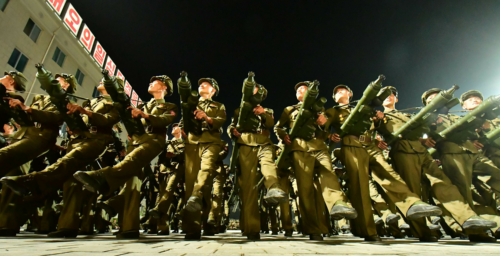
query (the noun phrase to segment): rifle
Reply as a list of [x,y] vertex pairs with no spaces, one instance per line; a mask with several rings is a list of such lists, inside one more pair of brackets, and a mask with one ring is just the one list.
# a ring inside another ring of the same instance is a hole
[[187,72],[183,71],[179,74],[181,75],[177,82],[178,88],[178,92],[180,96],[181,102],[181,110],[182,114],[183,128],[186,134],[190,132],[197,135],[201,134],[201,122],[195,119],[194,111],[195,111],[198,105],[199,101],[199,96],[197,91],[191,90],[191,82],[187,76]]
[[[303,103],[300,107],[297,118],[290,130],[289,135],[291,141],[293,142],[295,138],[301,138],[307,140],[312,139],[315,133],[317,125],[316,124],[316,118],[317,114],[323,110],[323,107],[327,100],[323,97],[317,99],[319,92],[318,87],[320,83],[316,79],[314,82],[310,83],[306,92],[303,98]],[[277,160],[277,164],[278,168],[286,170],[290,165],[290,155],[291,145],[285,145],[283,150],[280,154]]]
[[396,131],[392,133],[392,137],[387,139],[386,141],[389,145],[396,141],[399,138],[403,138],[411,134],[422,134],[427,126],[430,122],[430,120],[435,120],[437,116],[437,113],[443,113],[448,112],[451,108],[457,104],[458,99],[453,97],[454,92],[459,89],[459,86],[454,85],[448,90],[442,91],[428,104],[423,108],[407,122],[401,127]]
[[[499,115],[500,95],[489,97],[473,110],[469,112],[464,116],[447,128],[439,133],[433,132],[432,131],[429,135],[438,143],[445,140],[461,139],[468,138],[472,135],[476,135],[475,129],[481,127],[487,120],[491,120],[495,118]],[[432,148],[428,150],[431,155],[436,153],[436,148]]]
[[22,126],[33,126],[34,124],[33,122],[26,112],[21,109],[20,107],[12,108],[11,108],[9,104],[9,100],[5,100],[4,97],[11,97],[7,92],[6,88],[1,82],[0,85],[0,112],[6,113],[9,117],[14,119],[16,123]]
[[79,113],[76,112],[71,114],[67,114],[67,104],[71,102],[70,97],[71,97],[61,86],[58,80],[55,80],[51,73],[45,69],[41,63],[39,63],[34,66],[38,69],[36,77],[41,84],[41,88],[49,94],[51,102],[54,104],[64,120],[71,131],[88,131],[88,128]]
[[113,101],[113,105],[117,110],[124,125],[126,130],[130,137],[135,134],[139,136],[145,134],[145,129],[143,124],[140,118],[132,118],[131,110],[127,108],[131,106],[130,100],[128,96],[125,92],[123,87],[118,82],[117,78],[109,75],[109,71],[105,69],[102,70],[103,78],[103,84],[107,92],[110,96]]
[[498,147],[500,147],[500,126],[483,135],[479,140],[480,143],[484,145],[492,145]]

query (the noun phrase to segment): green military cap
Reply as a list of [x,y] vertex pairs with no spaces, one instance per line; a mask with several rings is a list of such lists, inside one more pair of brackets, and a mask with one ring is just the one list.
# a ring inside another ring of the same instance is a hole
[[398,97],[398,92],[396,88],[392,86],[387,86],[383,88],[382,88],[379,93],[379,96],[383,91],[387,90],[391,90],[392,91],[392,95],[393,93],[397,99]]
[[219,92],[219,88],[218,84],[216,80],[212,78],[201,78],[200,80],[199,78],[198,85],[200,85],[204,82],[208,82],[209,83],[216,89],[215,96],[218,96]]
[[425,106],[427,105],[427,101],[426,103],[428,97],[433,94],[438,93],[444,90],[442,89],[437,88],[433,88],[423,93],[422,97],[421,97],[423,105]]
[[295,91],[297,91],[299,87],[304,86],[308,87],[311,82],[309,81],[302,81],[304,82],[300,82],[295,85]]
[[162,81],[168,88],[168,91],[166,96],[171,96],[173,93],[173,85],[172,81],[168,76],[164,75],[161,75],[157,76],[153,76],[150,80],[150,82],[152,82],[156,80]]
[[73,75],[65,73],[60,73],[62,74],[57,74],[55,75],[55,79],[62,77],[65,81],[69,83],[71,85],[67,88],[66,92],[72,94],[76,93],[77,88],[76,83],[77,85],[77,81],[76,79]]
[[463,105],[464,101],[465,101],[472,96],[476,96],[480,98],[482,100],[484,99],[482,93],[476,90],[469,90],[461,95],[460,100],[461,105]]
[[340,84],[342,85],[338,85],[333,89],[333,93],[332,97],[335,98],[335,96],[337,89],[341,88],[345,88],[346,89],[350,92],[351,96],[349,98],[350,100],[353,96],[353,91],[346,85]]
[[27,80],[25,76],[20,72],[16,71],[8,71],[10,72],[5,71],[4,74],[5,75],[9,75],[14,79],[15,83],[15,87],[14,87],[16,91],[24,92],[26,89]]

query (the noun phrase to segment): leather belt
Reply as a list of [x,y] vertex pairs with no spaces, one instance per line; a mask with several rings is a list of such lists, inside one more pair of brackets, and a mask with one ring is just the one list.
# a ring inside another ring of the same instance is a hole
[[146,127],[146,131],[148,134],[152,134],[165,135],[167,134],[167,128],[155,128],[152,126],[148,126]]
[[346,136],[357,139],[359,142],[366,143],[371,143],[372,141],[371,137],[363,135],[358,136],[352,135],[346,135]]

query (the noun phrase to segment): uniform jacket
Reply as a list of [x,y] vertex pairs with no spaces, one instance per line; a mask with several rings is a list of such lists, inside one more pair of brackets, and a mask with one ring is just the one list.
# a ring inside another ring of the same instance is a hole
[[[188,132],[186,142],[188,144],[211,143],[223,145],[224,143],[220,137],[222,129],[222,126],[226,120],[225,106],[221,103],[208,99],[200,98],[197,109],[202,110],[206,113],[208,117],[212,118],[214,124],[210,125],[207,121],[201,121],[202,127],[202,134],[198,135]],[[180,126],[183,126],[182,120]]]
[[[292,142],[291,146],[291,151],[313,152],[315,151],[326,150],[327,148],[325,141],[328,137],[328,132],[321,126],[317,125],[314,138],[307,141],[301,138],[295,138]],[[287,107],[283,112],[280,118],[274,127],[274,131],[278,137],[282,140],[284,140],[285,136],[289,133],[298,116],[300,107],[301,107],[302,103]]]
[[[256,131],[242,131],[240,137],[236,139],[236,143],[251,146],[257,146],[262,145],[273,144],[270,138],[270,130],[274,125],[273,110],[265,108],[265,111],[266,112],[256,117],[261,121],[259,126]],[[234,115],[232,121],[227,130],[230,138],[234,140],[236,138],[231,131],[236,128],[238,122],[239,116],[239,108],[234,111]]]

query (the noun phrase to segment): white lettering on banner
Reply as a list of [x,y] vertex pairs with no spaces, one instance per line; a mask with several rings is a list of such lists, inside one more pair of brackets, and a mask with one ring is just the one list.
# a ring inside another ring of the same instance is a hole
[[84,46],[87,51],[90,52],[95,41],[95,37],[86,24],[84,24],[84,28],[83,29],[79,40]]
[[66,2],[66,0],[48,0],[49,5],[60,15]]
[[105,68],[110,72],[108,73],[112,76],[114,76],[116,70],[116,66],[115,64],[109,56],[108,57],[106,62],[106,66]]
[[94,58],[98,63],[101,68],[104,64],[104,60],[106,56],[106,53],[103,48],[101,44],[97,41],[95,49],[93,55]]
[[125,82],[125,86],[124,90],[127,95],[128,96],[130,97],[132,90],[132,88],[128,81]]
[[80,15],[77,13],[75,8],[70,4],[66,12],[64,19],[63,19],[65,24],[69,27],[70,31],[76,36],[82,23],[82,19]]
[[116,76],[117,77],[121,78],[124,82],[125,80],[125,78],[121,71],[118,69]]
[[138,102],[137,104],[138,98],[138,94],[134,91],[133,91],[131,99],[131,102],[136,106],[138,106]]

